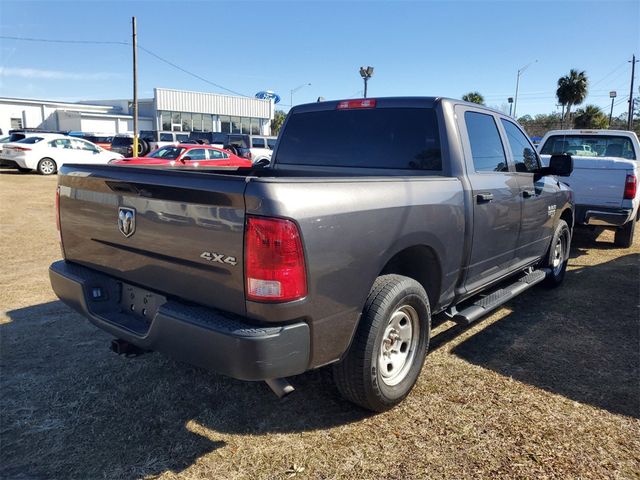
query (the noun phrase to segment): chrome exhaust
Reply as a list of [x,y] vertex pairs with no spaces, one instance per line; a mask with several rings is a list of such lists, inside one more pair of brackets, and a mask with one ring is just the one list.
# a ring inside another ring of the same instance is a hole
[[268,379],[264,381],[276,395],[281,399],[293,392],[295,390],[293,386],[284,378],[279,378],[275,379]]

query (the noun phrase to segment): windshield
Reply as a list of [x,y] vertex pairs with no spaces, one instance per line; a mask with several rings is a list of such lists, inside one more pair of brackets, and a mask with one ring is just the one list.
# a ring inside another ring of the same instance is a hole
[[164,146],[154,151],[147,155],[147,157],[155,158],[170,159],[177,159],[185,149],[180,147],[172,146]]
[[442,166],[439,137],[439,132],[435,111],[430,108],[372,108],[374,109],[328,110],[294,114],[289,119],[278,145],[276,164],[280,164],[398,169],[433,170],[441,170]]
[[630,139],[628,137],[608,135],[591,135],[572,134],[568,135],[553,135],[549,137],[541,148],[540,153],[548,155],[566,153],[577,156],[605,157],[616,157],[635,160],[637,157]]

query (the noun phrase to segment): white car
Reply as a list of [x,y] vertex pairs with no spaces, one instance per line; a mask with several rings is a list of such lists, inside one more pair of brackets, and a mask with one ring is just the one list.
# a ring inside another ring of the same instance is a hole
[[50,175],[56,173],[59,167],[66,163],[81,164],[108,164],[111,160],[123,158],[122,155],[105,150],[98,146],[85,140],[64,135],[43,133],[25,138],[17,142],[6,143],[0,153],[0,163],[16,167],[19,171],[24,172],[35,170],[44,175]]
[[273,150],[276,143],[277,137],[259,136],[250,135],[251,143],[251,160],[255,163],[259,161],[264,159],[270,161],[272,156]]
[[638,185],[640,173],[640,144],[635,133],[627,131],[609,130],[555,130],[547,133],[541,141],[538,148],[544,166],[548,165],[551,155],[567,153],[572,156],[574,165],[573,174],[562,180],[572,188],[576,207],[575,224],[615,229],[615,242],[617,246],[628,248],[633,242],[635,226],[640,214],[640,189]]

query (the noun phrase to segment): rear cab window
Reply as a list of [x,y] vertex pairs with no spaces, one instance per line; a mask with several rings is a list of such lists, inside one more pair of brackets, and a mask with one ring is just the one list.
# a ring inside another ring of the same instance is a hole
[[638,158],[630,138],[625,136],[607,135],[569,134],[567,135],[553,135],[548,138],[542,146],[540,150],[540,154],[549,155],[566,153],[577,156],[604,157],[614,157],[635,160]]
[[386,107],[337,110],[326,110],[296,113],[289,118],[279,144],[274,163],[286,165],[338,167],[441,171],[442,163],[438,124],[434,108],[421,107]]

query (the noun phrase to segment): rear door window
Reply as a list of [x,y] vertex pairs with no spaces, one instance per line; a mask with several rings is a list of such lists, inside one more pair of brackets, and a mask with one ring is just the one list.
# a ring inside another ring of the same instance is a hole
[[476,172],[508,172],[508,166],[504,150],[498,129],[493,116],[471,111],[465,112],[465,120],[474,166]]
[[221,160],[227,158],[229,156],[217,150],[209,149],[209,159],[214,160]]
[[285,132],[280,140],[275,163],[294,165],[310,165],[319,166],[441,171],[442,167],[438,125],[435,112],[432,108],[410,108],[393,107],[381,108],[315,111],[294,114],[288,120]]
[[255,148],[265,148],[265,143],[263,138],[253,138],[252,141],[252,147]]
[[511,122],[501,118],[502,125],[505,129],[515,165],[516,171],[521,172],[536,172],[540,167],[535,150],[525,135]]
[[189,157],[192,161],[206,160],[206,153],[205,149],[201,149],[197,148],[199,149],[191,149],[186,152],[185,157]]

